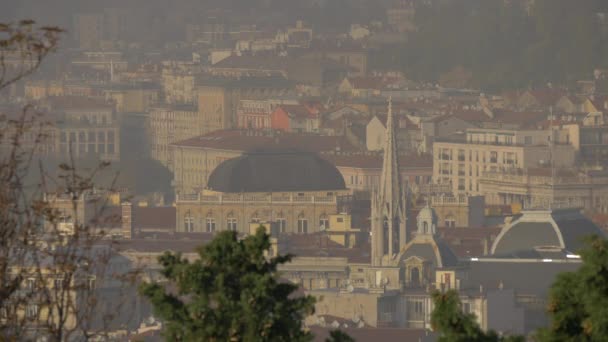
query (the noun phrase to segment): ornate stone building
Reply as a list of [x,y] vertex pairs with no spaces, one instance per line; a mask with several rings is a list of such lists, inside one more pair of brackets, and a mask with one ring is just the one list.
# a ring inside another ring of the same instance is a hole
[[399,166],[397,150],[397,145],[393,120],[392,106],[389,99],[389,104],[385,144],[384,148],[383,165],[380,186],[372,195],[372,217],[371,221],[372,249],[372,266],[385,266],[391,264],[391,260],[401,247],[405,245],[407,237],[406,225],[407,201],[399,170]]
[[177,222],[176,231],[181,232],[212,232],[224,230],[234,230],[244,233],[249,233],[250,223],[268,223],[282,233],[308,234],[329,229],[330,216],[344,211],[350,194],[339,171],[327,161],[312,153],[289,150],[270,150],[266,149],[246,153],[242,156],[228,160],[220,164],[210,175],[207,188],[194,195],[177,195]]

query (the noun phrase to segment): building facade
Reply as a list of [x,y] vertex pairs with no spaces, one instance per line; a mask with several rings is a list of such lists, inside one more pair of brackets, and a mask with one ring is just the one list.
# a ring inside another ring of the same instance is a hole
[[266,222],[275,224],[279,233],[306,234],[328,229],[331,215],[340,213],[344,200],[348,199],[349,193],[340,174],[330,163],[311,153],[297,152],[286,150],[248,152],[242,156],[222,162],[211,174],[206,189],[191,195],[178,195],[176,203],[177,213],[177,232],[204,232],[213,233],[217,231],[230,230],[248,234],[250,230],[250,224]]
[[173,170],[173,154],[170,147],[173,143],[191,138],[200,135],[202,130],[200,126],[198,112],[196,107],[187,105],[176,105],[172,106],[159,106],[152,108],[146,119],[146,129],[150,147],[151,157],[160,162],[171,170]]
[[438,183],[447,183],[452,184],[453,194],[463,194],[478,195],[482,194],[479,181],[484,172],[494,172],[513,169],[544,166],[548,165],[553,161],[554,165],[560,167],[569,167],[574,164],[575,154],[573,146],[564,142],[548,143],[550,133],[545,131],[521,131],[468,129],[464,139],[437,139],[433,144],[433,182]]

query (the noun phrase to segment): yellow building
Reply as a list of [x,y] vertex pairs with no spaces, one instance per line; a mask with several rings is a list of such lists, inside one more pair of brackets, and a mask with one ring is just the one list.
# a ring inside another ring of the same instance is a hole
[[177,142],[171,145],[174,177],[173,184],[176,193],[185,194],[197,193],[206,187],[209,176],[218,165],[226,160],[240,156],[247,151],[262,148],[289,148],[319,153],[331,151],[338,149],[342,151],[352,151],[356,148],[343,136],[328,136],[306,135],[278,132],[265,132],[242,130],[226,130],[213,132],[208,134]]
[[164,98],[164,102],[168,104],[197,104],[196,75],[201,67],[194,63],[164,62],[161,74],[161,79]]
[[237,128],[237,111],[240,100],[246,100],[265,99],[270,97],[283,95],[290,89],[290,82],[283,78],[271,77],[245,77],[240,79],[217,78],[202,80],[198,87],[198,109],[204,133],[212,132],[217,130]]
[[26,99],[31,101],[40,100],[48,97],[55,96],[64,96],[64,87],[62,83],[57,81],[48,81],[38,80],[36,81],[30,81],[26,82],[24,89],[24,94]]
[[176,200],[177,216],[176,231],[181,232],[213,232],[227,230],[249,233],[250,223],[268,222],[276,224],[280,234],[285,233],[305,234],[326,230],[330,225],[330,216],[341,212],[340,208],[344,200],[348,198],[349,193],[339,172],[328,162],[311,153],[287,151],[266,151],[247,153],[240,157],[231,159],[220,164],[211,175],[206,189],[194,195],[178,195]]
[[146,119],[146,130],[152,158],[157,160],[173,171],[173,154],[170,149],[170,145],[177,142],[198,136],[202,134],[202,127],[196,107],[188,105],[175,105],[171,106],[157,106],[152,108]]
[[159,102],[159,90],[157,86],[150,84],[141,84],[136,86],[125,85],[123,86],[117,86],[105,91],[105,98],[114,102],[118,112],[137,112],[139,113],[148,111],[150,107]]

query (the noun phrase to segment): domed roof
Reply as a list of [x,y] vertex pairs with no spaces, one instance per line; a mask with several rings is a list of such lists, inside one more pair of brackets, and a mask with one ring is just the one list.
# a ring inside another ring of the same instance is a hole
[[404,247],[400,255],[399,260],[404,261],[412,257],[419,258],[429,262],[436,268],[450,267],[458,264],[458,258],[447,244],[442,240],[433,236],[417,236]]
[[418,222],[425,221],[435,223],[437,222],[437,217],[434,210],[428,205],[427,205],[421,209],[418,214],[417,217]]
[[267,149],[248,152],[239,157],[228,160],[222,163],[211,173],[208,183],[208,188],[215,191],[232,193],[237,192],[262,192],[342,190],[346,188],[343,177],[334,165],[313,153],[294,150],[271,150]]
[[515,255],[523,251],[530,251],[538,249],[540,247],[549,247],[560,248],[572,253],[576,253],[583,245],[583,238],[593,234],[604,236],[604,233],[591,221],[581,214],[579,210],[568,210],[542,211],[524,211],[522,216],[505,226],[493,244],[491,252],[497,255]]

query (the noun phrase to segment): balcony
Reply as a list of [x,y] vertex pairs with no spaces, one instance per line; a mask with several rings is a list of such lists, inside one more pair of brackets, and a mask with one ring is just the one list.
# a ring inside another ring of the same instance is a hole
[[281,204],[298,203],[337,204],[338,200],[338,196],[314,196],[310,195],[306,196],[290,195],[260,194],[225,194],[213,195],[191,194],[186,194],[184,195],[177,195],[176,203],[189,203],[212,204],[224,204],[222,203],[232,204],[236,203],[243,204]]

